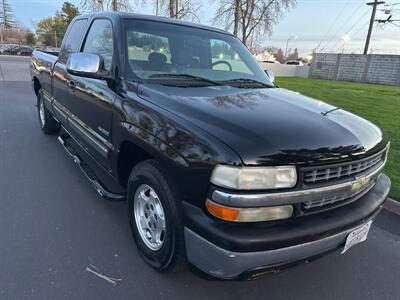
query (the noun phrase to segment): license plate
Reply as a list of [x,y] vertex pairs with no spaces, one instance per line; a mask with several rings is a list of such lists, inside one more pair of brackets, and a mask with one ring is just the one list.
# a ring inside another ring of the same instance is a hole
[[347,237],[346,242],[343,251],[340,253],[343,254],[349,249],[355,245],[364,241],[367,239],[368,233],[372,223],[372,220],[352,231]]

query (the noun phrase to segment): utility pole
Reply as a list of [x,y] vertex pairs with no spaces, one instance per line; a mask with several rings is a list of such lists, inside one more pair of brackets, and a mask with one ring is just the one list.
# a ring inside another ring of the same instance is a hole
[[288,49],[289,41],[293,39],[297,39],[297,36],[293,36],[289,38],[288,37],[286,44],[285,55],[285,59],[287,59],[288,55]]
[[57,31],[54,32],[55,44],[55,48],[58,48],[57,37]]
[[363,54],[367,56],[368,52],[371,36],[376,14],[377,6],[385,3],[385,1],[382,1],[374,0],[374,2],[368,2],[367,5],[369,6],[373,6],[370,22],[367,36],[366,40]]
[[159,12],[158,13],[159,7],[159,0],[156,0],[156,16],[158,16]]

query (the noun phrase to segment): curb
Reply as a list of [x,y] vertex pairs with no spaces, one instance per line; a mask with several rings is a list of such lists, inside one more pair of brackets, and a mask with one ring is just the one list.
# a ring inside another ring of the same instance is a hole
[[383,206],[386,210],[387,210],[395,214],[400,215],[400,202],[392,199],[388,197]]

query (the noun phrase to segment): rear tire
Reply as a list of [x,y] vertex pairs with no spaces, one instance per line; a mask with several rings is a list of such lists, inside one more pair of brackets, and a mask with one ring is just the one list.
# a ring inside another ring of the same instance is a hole
[[[179,194],[172,179],[164,168],[156,160],[147,160],[136,165],[133,169],[129,178],[128,185],[129,221],[132,233],[139,251],[147,263],[156,270],[163,273],[177,270],[181,268],[184,264],[185,259],[183,225]],[[164,225],[164,230],[160,230]]]
[[61,127],[59,123],[53,118],[51,114],[46,107],[44,101],[42,90],[39,90],[37,97],[37,104],[38,112],[39,124],[40,126],[42,131],[46,134],[54,134],[59,132]]

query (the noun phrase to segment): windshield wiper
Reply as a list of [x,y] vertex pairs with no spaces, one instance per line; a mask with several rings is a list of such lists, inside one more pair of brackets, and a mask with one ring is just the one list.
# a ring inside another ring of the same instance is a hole
[[153,74],[148,77],[148,78],[155,79],[169,78],[170,79],[186,79],[194,81],[199,81],[204,83],[208,83],[212,85],[223,85],[219,82],[218,82],[201,77],[193,75],[187,74],[176,74],[166,73],[162,73],[160,74]]
[[238,84],[242,84],[246,85],[249,84],[253,84],[264,87],[269,88],[274,88],[274,86],[272,85],[266,84],[253,79],[247,78],[235,78],[237,79],[233,79],[222,81],[220,81],[220,83],[227,84],[229,84],[228,85],[237,83]]

